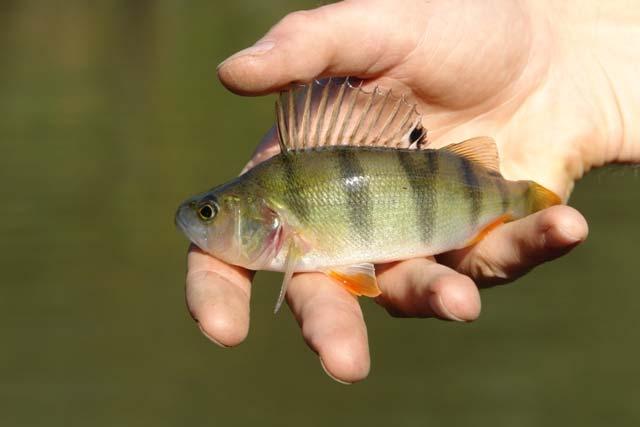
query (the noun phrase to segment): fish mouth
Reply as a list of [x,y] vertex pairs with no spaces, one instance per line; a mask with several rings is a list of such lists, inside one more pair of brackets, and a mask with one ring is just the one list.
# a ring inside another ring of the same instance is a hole
[[176,225],[186,236],[190,241],[204,251],[208,253],[208,235],[206,227],[200,223],[196,217],[195,219],[195,214],[188,204],[183,204],[177,211],[174,220]]

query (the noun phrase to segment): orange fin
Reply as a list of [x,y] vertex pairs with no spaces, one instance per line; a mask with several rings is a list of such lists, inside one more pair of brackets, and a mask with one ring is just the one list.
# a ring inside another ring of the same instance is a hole
[[372,263],[364,263],[347,266],[334,267],[325,271],[325,274],[338,282],[347,290],[354,295],[359,296],[375,297],[381,294],[375,275],[375,269]]
[[560,197],[550,190],[532,181],[529,184],[532,195],[531,204],[531,212],[536,212],[554,205],[562,204]]
[[463,157],[470,161],[477,163],[494,172],[499,173],[499,159],[497,149],[494,140],[489,137],[475,137],[459,143],[449,145],[442,148],[442,150],[445,150]]
[[503,214],[495,220],[486,226],[472,239],[464,246],[471,246],[476,244],[483,239],[492,231],[499,226],[505,223],[513,220],[512,216],[508,214]]

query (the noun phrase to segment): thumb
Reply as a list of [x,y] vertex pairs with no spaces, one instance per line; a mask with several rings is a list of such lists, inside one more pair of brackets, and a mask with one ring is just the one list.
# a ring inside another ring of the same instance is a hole
[[342,2],[307,11],[300,11],[289,14],[278,23],[262,38],[252,46],[233,55],[218,66],[218,75],[222,83],[231,91],[243,95],[260,95],[278,90],[295,81],[308,81],[314,78],[332,76],[351,76],[366,78],[380,74],[398,64],[415,46],[416,37],[406,30],[406,25],[397,25],[402,13],[394,2],[367,3],[369,7],[361,2]]

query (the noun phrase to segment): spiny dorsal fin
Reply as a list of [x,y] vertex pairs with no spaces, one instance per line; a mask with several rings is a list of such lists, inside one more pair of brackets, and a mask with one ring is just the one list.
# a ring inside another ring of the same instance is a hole
[[281,92],[276,102],[276,120],[280,146],[283,152],[328,146],[343,145],[400,148],[423,148],[426,144],[426,131],[421,124],[421,117],[414,104],[408,103],[404,97],[396,97],[388,90],[382,90],[377,87],[370,93],[361,88],[362,82],[354,86],[349,78],[318,81],[298,86]]
[[499,158],[496,145],[493,139],[489,137],[477,137],[443,147],[442,150],[446,150],[463,157],[470,161],[477,163],[494,172],[500,173],[499,166]]

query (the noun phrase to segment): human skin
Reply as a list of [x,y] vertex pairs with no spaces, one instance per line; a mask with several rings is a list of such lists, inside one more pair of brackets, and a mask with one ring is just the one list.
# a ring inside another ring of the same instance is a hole
[[[365,80],[367,88],[376,85],[393,89],[418,103],[433,148],[481,135],[493,136],[499,149],[501,173],[508,179],[532,179],[567,199],[576,181],[591,168],[614,162],[637,162],[640,158],[640,129],[632,118],[640,115],[640,89],[636,82],[640,60],[640,6],[630,11],[628,2],[518,0],[436,0],[432,1],[352,0],[287,15],[253,46],[234,55],[218,67],[219,80],[230,90],[241,95],[260,95],[274,92],[294,82],[329,76],[355,76]],[[376,266],[382,296],[376,300],[394,316],[430,317],[467,322],[478,318],[481,306],[478,287],[510,282],[542,263],[564,255],[588,236],[587,221],[574,209],[563,204],[499,227],[473,247],[437,256]],[[287,301],[310,348],[317,353],[327,374],[340,382],[353,383],[367,377],[370,367],[366,327],[358,301],[326,276],[315,273],[296,274],[287,292]],[[221,346],[235,346],[244,340],[248,332],[251,272],[222,262],[192,246],[189,251],[186,294],[189,310],[205,335]],[[279,152],[272,130],[259,146],[248,167]]]

